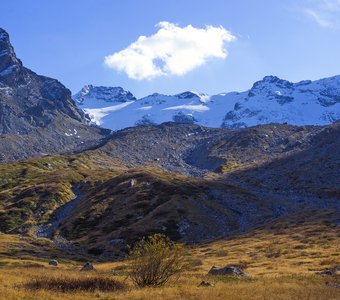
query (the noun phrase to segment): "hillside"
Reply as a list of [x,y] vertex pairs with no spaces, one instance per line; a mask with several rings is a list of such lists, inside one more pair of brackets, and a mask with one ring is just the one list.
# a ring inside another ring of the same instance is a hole
[[175,239],[191,244],[224,237],[256,228],[276,219],[319,209],[326,209],[339,216],[339,193],[338,176],[339,168],[338,147],[340,126],[336,124],[323,127],[299,127],[287,125],[268,125],[242,129],[211,129],[193,125],[167,123],[157,126],[144,126],[128,129],[115,133],[103,146],[73,156],[53,156],[16,163],[0,165],[1,232],[30,234],[51,238],[66,251],[85,253],[103,258],[122,255],[126,250],[126,245],[145,235],[155,232],[163,232]]

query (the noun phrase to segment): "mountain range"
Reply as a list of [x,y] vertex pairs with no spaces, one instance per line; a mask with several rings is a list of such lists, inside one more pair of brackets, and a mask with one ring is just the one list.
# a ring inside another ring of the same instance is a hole
[[262,124],[275,123],[297,125],[324,125],[332,123],[340,119],[340,75],[315,81],[306,80],[296,83],[292,83],[274,76],[266,76],[261,81],[255,82],[250,90],[243,92],[224,93],[210,96],[205,94],[187,91],[176,95],[165,95],[156,93],[137,100],[131,93],[120,87],[108,87],[88,85],[72,97],[80,108],[86,113],[91,123],[114,130],[144,124],[159,124],[170,121],[180,123],[197,124],[208,127],[241,128]]
[[339,218],[340,123],[339,118],[340,76],[313,81],[305,81],[295,84],[270,76],[254,84],[250,91],[210,96],[192,92],[186,92],[171,96],[156,94],[139,99],[120,87],[104,87],[86,86],[72,98],[69,90],[57,80],[39,75],[26,68],[16,56],[6,31],[0,29],[0,232],[29,237],[30,244],[44,238],[62,253],[112,259],[125,255],[127,246],[141,237],[157,232],[165,233],[173,239],[188,243],[200,243],[244,232],[283,218],[311,215],[320,211],[329,217],[328,226],[338,226]]

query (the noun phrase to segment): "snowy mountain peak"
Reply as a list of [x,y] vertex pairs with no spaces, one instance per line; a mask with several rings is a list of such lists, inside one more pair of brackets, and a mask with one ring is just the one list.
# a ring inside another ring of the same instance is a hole
[[199,95],[195,93],[190,91],[187,91],[176,95],[175,96],[180,99],[186,99],[199,98]]
[[89,102],[93,101],[98,102],[98,101],[109,102],[125,102],[132,101],[136,100],[136,99],[131,92],[127,91],[120,87],[109,87],[101,86],[85,85],[78,93],[73,96],[73,99],[79,104],[85,104],[85,102]]
[[[194,123],[210,127],[224,127],[235,128],[252,126],[260,124],[277,123],[286,123],[296,125],[324,125],[340,120],[340,75],[315,81],[306,80],[294,83],[279,78],[275,76],[266,76],[262,80],[255,82],[250,90],[243,92],[224,93],[211,96],[190,91],[185,92],[174,95],[167,95],[156,93],[137,100],[133,96],[126,99],[126,92],[121,88],[98,87],[86,86],[74,98],[79,103],[83,103],[82,107],[95,124],[115,130],[142,124],[158,124],[169,121],[184,123]],[[110,99],[113,94],[116,98],[123,97],[123,101]],[[125,102],[123,103],[107,103],[109,102]]]
[[267,75],[269,76],[265,76],[262,80],[262,82],[275,83],[281,81],[285,81],[287,80],[283,80],[277,77],[278,76],[271,75]]
[[255,82],[252,87],[249,91],[248,96],[252,97],[256,95],[270,96],[274,96],[281,93],[280,90],[283,89],[290,89],[293,87],[293,83],[290,82],[286,80],[283,80],[275,76],[265,76],[262,80]]

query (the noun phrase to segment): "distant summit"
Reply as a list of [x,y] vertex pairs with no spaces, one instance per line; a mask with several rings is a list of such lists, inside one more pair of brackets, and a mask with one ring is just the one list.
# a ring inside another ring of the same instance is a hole
[[87,86],[73,97],[90,118],[93,123],[114,130],[122,129],[128,127],[145,124],[158,124],[170,121],[180,123],[193,123],[209,127],[243,128],[256,125],[275,123],[285,123],[295,125],[325,125],[335,122],[340,119],[340,75],[315,81],[305,80],[297,83],[293,83],[274,76],[265,76],[262,80],[255,82],[250,90],[241,93],[236,92],[220,94],[211,96],[194,92],[188,91],[174,95],[166,95],[155,93],[137,100],[132,95],[128,99],[123,88],[97,87]]
[[114,102],[125,102],[133,100],[137,100],[136,99],[131,92],[127,91],[120,87],[107,87],[101,86],[85,85],[81,90],[81,91],[74,95],[73,98],[78,104],[83,104],[85,100],[93,99],[97,101]]

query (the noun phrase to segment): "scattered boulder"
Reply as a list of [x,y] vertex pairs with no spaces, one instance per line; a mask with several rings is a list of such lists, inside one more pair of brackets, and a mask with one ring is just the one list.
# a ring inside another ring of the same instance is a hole
[[85,263],[80,271],[95,271],[95,269],[93,265],[91,264],[93,263],[88,262],[86,263]]
[[57,267],[59,263],[58,262],[57,260],[50,260],[49,263],[49,265]]
[[206,281],[202,281],[198,286],[199,287],[213,287],[214,285],[214,283]]
[[52,165],[49,163],[45,163],[44,165],[47,169],[51,170],[52,169]]
[[326,269],[315,273],[316,275],[327,276],[332,276],[336,275],[336,270],[332,269]]
[[221,268],[213,266],[208,273],[208,275],[220,275],[233,276],[237,276],[242,277],[247,276],[247,273],[243,271],[240,267],[231,265],[226,265],[228,266],[220,267]]
[[134,187],[136,184],[137,183],[135,179],[131,179],[129,185],[130,187]]

